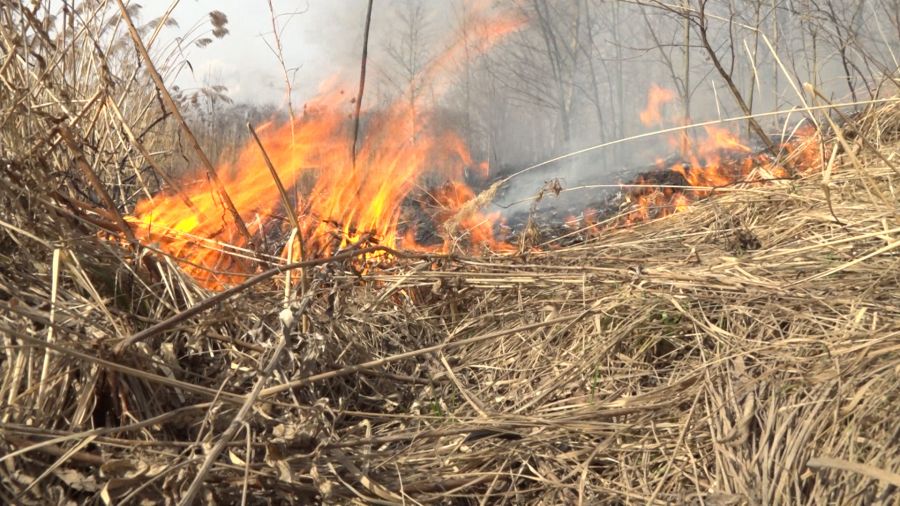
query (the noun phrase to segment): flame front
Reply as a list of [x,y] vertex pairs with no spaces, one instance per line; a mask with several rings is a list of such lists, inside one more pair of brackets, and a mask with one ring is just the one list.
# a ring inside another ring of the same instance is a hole
[[[294,125],[267,125],[258,133],[263,145],[293,201],[307,257],[322,257],[353,244],[378,243],[393,247],[398,245],[400,211],[405,199],[425,172],[432,172],[451,179],[461,177],[465,169],[477,167],[461,139],[453,134],[428,131],[427,115],[419,115],[415,124],[422,125],[414,137],[408,136],[410,109],[399,102],[386,111],[369,117],[366,124],[369,132],[359,150],[354,165],[347,116],[341,109],[342,94],[318,98]],[[168,194],[140,202],[136,208],[133,220],[136,232],[149,242],[156,242],[167,252],[185,262],[184,270],[209,286],[238,282],[247,272],[249,251],[233,251],[250,247],[220,201],[217,191],[206,178],[182,189],[196,209],[191,209],[179,194]],[[283,230],[288,224],[278,191],[258,146],[254,142],[244,147],[234,163],[223,163],[217,169],[224,187],[252,235],[263,241],[271,227]],[[443,199],[444,212],[451,212],[462,203],[455,199]],[[299,244],[293,248],[293,260],[298,260]],[[416,244],[403,243],[403,247],[414,248]]]
[[[626,200],[634,206],[625,216],[625,223],[634,223],[686,210],[692,202],[710,195],[714,189],[740,183],[759,184],[787,178],[794,174],[821,170],[820,141],[814,129],[808,126],[800,129],[787,141],[777,146],[783,156],[776,157],[764,151],[756,152],[740,140],[736,134],[722,126],[707,125],[695,139],[688,135],[688,129],[669,136],[668,141],[673,151],[680,153],[678,159],[669,166],[665,160],[657,160],[658,170],[651,179],[641,176],[626,193]],[[673,91],[653,85],[648,92],[647,106],[639,115],[640,122],[649,127],[663,127],[666,123],[689,125],[689,118],[664,114],[664,107],[677,98]],[[675,178],[666,178],[672,174],[680,176]]]
[[[300,260],[300,239],[307,258],[325,257],[351,245],[381,244],[425,251],[464,246],[468,249],[487,248],[496,251],[513,251],[517,248],[493,237],[499,214],[484,214],[468,203],[476,196],[462,181],[465,171],[487,177],[487,163],[475,161],[459,135],[433,128],[431,115],[403,99],[382,110],[366,113],[366,134],[353,161],[348,98],[340,91],[325,93],[307,105],[295,124],[263,124],[258,135],[289,195],[291,211],[285,210],[262,153],[255,142],[248,143],[231,163],[221,163],[216,171],[256,244],[247,244],[209,179],[197,176],[177,191],[140,202],[130,219],[139,238],[178,259],[185,271],[209,289],[241,282],[255,271],[260,250],[278,253],[266,242],[268,237],[284,238],[288,235],[287,211],[295,214],[300,230],[294,245],[284,245],[292,261]],[[693,138],[681,132],[668,139],[673,151],[680,153],[676,162],[657,161],[658,170],[633,182],[625,194],[632,207],[624,216],[624,223],[643,221],[688,209],[692,201],[708,196],[716,188],[740,182],[757,184],[821,168],[820,144],[813,128],[803,129],[778,148],[786,152],[792,168],[765,153],[756,153],[732,132],[721,126],[708,126]],[[448,182],[426,192],[431,201],[425,206],[444,242],[443,246],[418,244],[414,227],[400,222],[405,201],[424,175],[435,175]],[[664,126],[663,107],[676,98],[673,92],[654,86],[640,119],[649,126]],[[515,23],[505,23],[490,35],[495,41],[503,31],[514,29]],[[585,210],[583,224],[594,226],[595,213]],[[453,44],[447,54],[458,50],[459,44]],[[668,121],[687,123],[686,117]],[[451,59],[445,54],[441,64]]]
[[[217,174],[251,236],[251,245],[220,198],[220,191],[204,176],[184,180],[182,187],[139,202],[129,220],[138,238],[177,259],[185,272],[210,289],[243,281],[255,271],[264,251],[275,261],[299,261],[302,248],[306,258],[324,257],[347,247],[374,244],[424,250],[461,247],[511,251],[516,248],[493,237],[499,214],[482,214],[470,203],[476,194],[462,182],[464,173],[477,174],[485,181],[490,172],[486,162],[474,160],[463,140],[454,133],[435,128],[432,113],[403,97],[387,107],[364,113],[364,134],[354,158],[352,142],[351,99],[335,85],[307,104],[294,123],[262,125],[258,130],[260,141],[287,193],[287,209],[259,146],[252,140],[231,161],[218,164]],[[625,193],[633,207],[623,218],[627,224],[685,210],[694,201],[710,194],[713,189],[738,182],[759,182],[790,176],[793,171],[821,168],[817,137],[808,129],[779,147],[794,158],[792,171],[768,154],[757,154],[726,127],[708,126],[694,138],[684,130],[668,139],[673,151],[680,153],[677,163],[658,161],[658,171],[638,180]],[[402,223],[403,205],[425,175],[448,182],[426,192],[433,225],[444,241],[443,246],[418,244],[414,225]],[[522,25],[523,20],[507,16],[492,18],[488,7],[473,10],[471,24],[480,35],[474,50],[482,52]],[[453,67],[463,53],[474,49],[469,40],[461,39],[450,44],[416,79],[419,84],[426,79],[435,95],[444,91],[439,76]],[[639,119],[647,126],[663,127],[666,122],[688,124],[688,118],[671,118],[664,107],[676,99],[676,93],[654,85]],[[295,217],[299,228],[294,244],[278,244],[287,234]],[[589,210],[583,213],[585,224],[595,223],[596,217]]]
[[[460,180],[467,169],[485,174],[488,169],[486,162],[475,162],[463,141],[453,133],[435,129],[430,112],[402,98],[386,108],[365,112],[363,135],[354,162],[352,140],[351,99],[341,91],[327,91],[307,105],[294,124],[266,124],[258,129],[259,137],[289,196],[293,209],[286,211],[259,146],[252,140],[239,151],[234,162],[221,162],[215,171],[256,244],[249,244],[222,203],[217,189],[207,178],[196,176],[178,189],[138,203],[130,220],[139,239],[177,258],[186,272],[210,289],[242,281],[255,270],[257,251],[273,251],[264,247],[269,236],[285,237],[289,228],[286,212],[295,213],[307,259],[325,256],[351,245],[379,244],[423,249],[412,240],[414,234],[408,230],[405,242],[400,233],[401,205],[423,176],[431,173],[448,180]],[[523,24],[520,19],[506,15],[496,16],[486,8],[472,10],[470,24],[481,34],[475,49],[483,52]],[[450,70],[465,48],[466,40],[457,40],[422,73],[420,79],[437,84],[441,73]],[[473,223],[469,232],[473,242],[495,245],[488,223]],[[457,197],[438,200],[445,215],[463,203]],[[299,259],[300,244],[291,246],[293,260]]]

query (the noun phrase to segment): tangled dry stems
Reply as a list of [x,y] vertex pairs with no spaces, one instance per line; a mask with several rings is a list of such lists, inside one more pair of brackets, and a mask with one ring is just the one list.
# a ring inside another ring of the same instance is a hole
[[[212,295],[181,273],[175,261],[145,249],[130,250],[97,229],[115,222],[112,210],[79,209],[70,153],[51,129],[55,116],[37,114],[39,100],[56,92],[17,62],[4,65],[3,160],[0,223],[0,332],[2,336],[2,500],[16,503],[182,501],[212,448],[222,450],[199,481],[198,498],[226,503],[280,501],[340,503],[557,504],[681,503],[722,504],[867,504],[896,502],[900,476],[898,390],[900,342],[897,169],[900,159],[900,109],[896,103],[869,111],[858,124],[853,156],[836,150],[825,192],[822,174],[729,192],[675,215],[639,226],[598,231],[578,245],[511,256],[401,258],[361,276],[339,262],[311,268],[309,291],[289,287],[285,317],[284,278],[273,277],[114,354],[116,344],[153,324],[173,318]],[[128,194],[115,169],[135,160],[116,125],[122,118],[92,104],[89,111],[69,110],[63,120],[95,118],[77,130],[90,166],[118,200]],[[55,103],[63,109],[92,94],[86,84]]]
[[[288,349],[236,438],[206,476],[207,493],[226,503],[250,497],[403,502],[617,503],[622,502],[791,503],[816,500],[864,504],[892,500],[898,467],[896,415],[900,309],[895,300],[898,273],[895,171],[862,151],[864,175],[838,160],[831,181],[832,217],[816,173],[798,181],[727,194],[660,221],[626,229],[605,231],[579,245],[515,257],[402,260],[360,278],[336,265],[318,267],[306,306],[309,330],[291,329]],[[221,436],[260,374],[280,331],[281,289],[276,282],[258,286],[114,358],[109,351],[118,339],[209,296],[169,265],[155,264],[161,279],[146,285],[116,244],[89,236],[63,242],[49,230],[55,218],[24,222],[28,207],[4,216],[4,398],[5,496],[40,501],[61,497],[83,500],[103,491],[114,499],[182,496],[204,454]],[[897,159],[897,107],[879,111],[887,136],[878,146],[889,160]],[[889,202],[874,199],[863,180],[876,183]],[[369,362],[376,364],[341,374],[342,368]],[[862,472],[841,462],[867,465]]]

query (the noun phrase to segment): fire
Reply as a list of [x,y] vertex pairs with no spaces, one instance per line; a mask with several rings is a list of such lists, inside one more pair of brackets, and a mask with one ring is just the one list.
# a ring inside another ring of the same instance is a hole
[[[170,192],[139,202],[129,220],[141,241],[157,247],[180,261],[185,272],[210,289],[241,282],[254,272],[260,260],[299,261],[301,245],[306,258],[323,257],[349,247],[381,244],[419,250],[484,249],[515,252],[516,247],[495,237],[495,225],[501,221],[499,213],[482,213],[472,204],[476,194],[461,181],[468,175],[485,180],[490,172],[486,162],[474,160],[463,140],[457,134],[435,128],[432,113],[402,98],[384,109],[366,111],[365,133],[353,162],[349,97],[335,85],[307,105],[294,124],[263,124],[258,130],[259,137],[287,193],[291,209],[285,209],[259,146],[252,141],[239,150],[233,161],[221,161],[216,171],[254,241],[249,244],[220,200],[220,194],[208,179],[196,175],[183,181],[177,192]],[[725,127],[708,126],[695,139],[679,133],[669,141],[682,154],[676,163],[657,160],[659,170],[634,182],[643,187],[626,190],[626,200],[633,208],[623,219],[628,224],[686,210],[693,201],[711,194],[712,189],[737,182],[758,183],[791,175],[791,170],[774,162],[770,154],[758,154]],[[425,205],[444,244],[418,244],[414,226],[403,223],[403,205],[425,177],[448,181],[428,193],[430,202]],[[809,138],[811,142],[792,141],[781,146],[794,160],[793,170],[810,170],[821,166],[814,130],[800,131],[793,139]],[[655,86],[650,91],[647,108],[639,114],[645,125],[664,125],[663,106],[676,98],[674,92]],[[485,49],[521,24],[506,19],[489,30],[479,49]],[[440,66],[449,66],[461,46],[456,42],[424,73],[434,79]],[[291,227],[287,212],[293,214],[299,228],[294,245],[281,244]],[[596,211],[584,210],[583,223],[597,223]]]
[[494,225],[501,221],[500,213],[484,213],[474,208],[469,209],[465,212],[459,212],[467,204],[477,197],[472,189],[462,183],[450,181],[431,194],[438,210],[434,215],[439,223],[443,223],[445,228],[445,236],[450,242],[444,244],[445,251],[461,244],[467,245],[469,250],[474,246],[490,246],[492,250],[508,252],[515,251],[515,247],[503,241],[496,240],[494,236]]
[[[625,199],[633,207],[625,217],[626,224],[643,221],[686,210],[692,202],[710,195],[714,189],[738,183],[759,184],[790,177],[792,171],[782,163],[777,163],[771,153],[755,150],[742,141],[735,133],[725,127],[708,125],[695,139],[683,132],[671,135],[668,140],[671,147],[680,153],[679,161],[667,165],[665,160],[660,159],[655,163],[660,170],[649,180],[642,176],[635,183],[641,187],[629,189]],[[794,133],[791,139],[779,146],[789,160],[794,172],[820,171],[822,165],[817,134],[812,127],[807,126]],[[689,124],[688,118],[673,117],[666,121],[662,112],[664,105],[674,100],[676,96],[672,91],[653,85],[649,91],[647,107],[639,116],[642,123],[648,126],[662,126],[666,123],[677,124]]]
[[[373,244],[428,249],[415,243],[412,231],[400,234],[401,205],[423,176],[431,175],[457,182],[469,171],[487,176],[487,163],[474,161],[464,142],[455,134],[434,128],[431,112],[402,98],[385,108],[365,112],[365,132],[353,163],[349,97],[334,84],[307,105],[294,124],[267,124],[257,129],[261,141],[294,207],[286,210],[258,145],[252,140],[239,150],[233,162],[222,161],[215,170],[254,241],[250,245],[222,203],[218,191],[207,178],[196,175],[183,181],[182,187],[138,203],[129,219],[138,238],[178,259],[184,271],[210,289],[240,282],[254,272],[261,252],[293,251],[291,260],[298,260],[301,240],[306,258],[322,257],[347,247]],[[484,7],[472,9],[469,24],[478,32],[476,43],[460,37],[419,76],[440,90],[440,75],[450,69],[464,51],[483,52],[523,25],[522,19]],[[490,224],[496,217],[478,215],[457,224],[470,243],[491,247],[504,247],[494,241]],[[451,183],[453,190],[437,197],[441,210],[436,219],[446,219],[473,194],[462,183]],[[287,236],[290,227],[287,213],[294,213],[300,229],[294,246],[267,244]]]
[[674,100],[676,94],[671,90],[660,87],[654,83],[651,87],[648,93],[648,102],[646,108],[639,114],[640,122],[646,126],[661,125],[663,121],[662,106]]

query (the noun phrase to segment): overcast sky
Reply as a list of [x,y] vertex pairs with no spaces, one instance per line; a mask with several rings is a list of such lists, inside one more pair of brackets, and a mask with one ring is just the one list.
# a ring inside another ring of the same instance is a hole
[[[285,103],[285,87],[280,67],[275,56],[265,43],[273,41],[271,22],[267,0],[181,0],[172,15],[180,26],[166,29],[161,43],[182,35],[197,23],[201,23],[204,33],[210,31],[209,12],[217,9],[227,14],[229,34],[203,48],[187,46],[186,55],[195,72],[185,70],[176,81],[182,87],[198,86],[211,79],[210,84],[223,84],[228,87],[230,96],[237,101]],[[314,95],[322,81],[337,74],[347,78],[347,82],[354,82],[358,73],[367,0],[273,0],[279,25],[283,27],[282,41],[286,63],[289,68],[298,68],[294,81],[296,104]],[[376,0],[371,32],[370,50],[383,49],[389,36],[398,4],[405,0]],[[167,9],[169,2],[155,0],[143,3],[142,18],[144,22],[159,16]],[[439,32],[453,23],[449,17],[431,15],[430,22],[432,31]]]

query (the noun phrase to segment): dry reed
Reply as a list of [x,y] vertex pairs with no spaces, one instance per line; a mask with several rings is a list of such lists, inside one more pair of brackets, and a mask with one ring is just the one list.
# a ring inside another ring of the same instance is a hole
[[[165,131],[134,141],[161,114],[150,79],[124,57],[115,66],[128,80],[101,79],[96,68],[115,56],[95,54],[90,30],[115,30],[126,56],[129,37],[116,26],[116,13],[85,12],[86,30],[50,37],[36,19],[28,33],[38,33],[28,48],[1,22],[0,137],[0,335],[4,344],[0,385],[0,497],[6,503],[179,503],[189,497],[226,504],[271,502],[501,504],[855,504],[896,503],[900,474],[899,376],[900,372],[900,229],[895,165],[900,157],[900,105],[880,104],[857,119],[852,139],[823,151],[828,171],[769,185],[733,189],[675,215],[633,227],[597,231],[576,245],[497,257],[409,256],[360,276],[340,261],[307,266],[308,290],[289,289],[289,315],[283,312],[284,279],[274,276],[224,297],[211,294],[182,274],[173,259],[111,239],[132,195],[153,190],[142,165],[163,166],[164,158],[141,160],[166,142]],[[79,186],[82,161],[90,167],[120,208],[104,210],[95,195]],[[132,339],[153,327],[153,339]],[[67,149],[83,145],[75,162]],[[108,100],[88,101],[100,89]],[[310,331],[291,324],[304,317]]]

